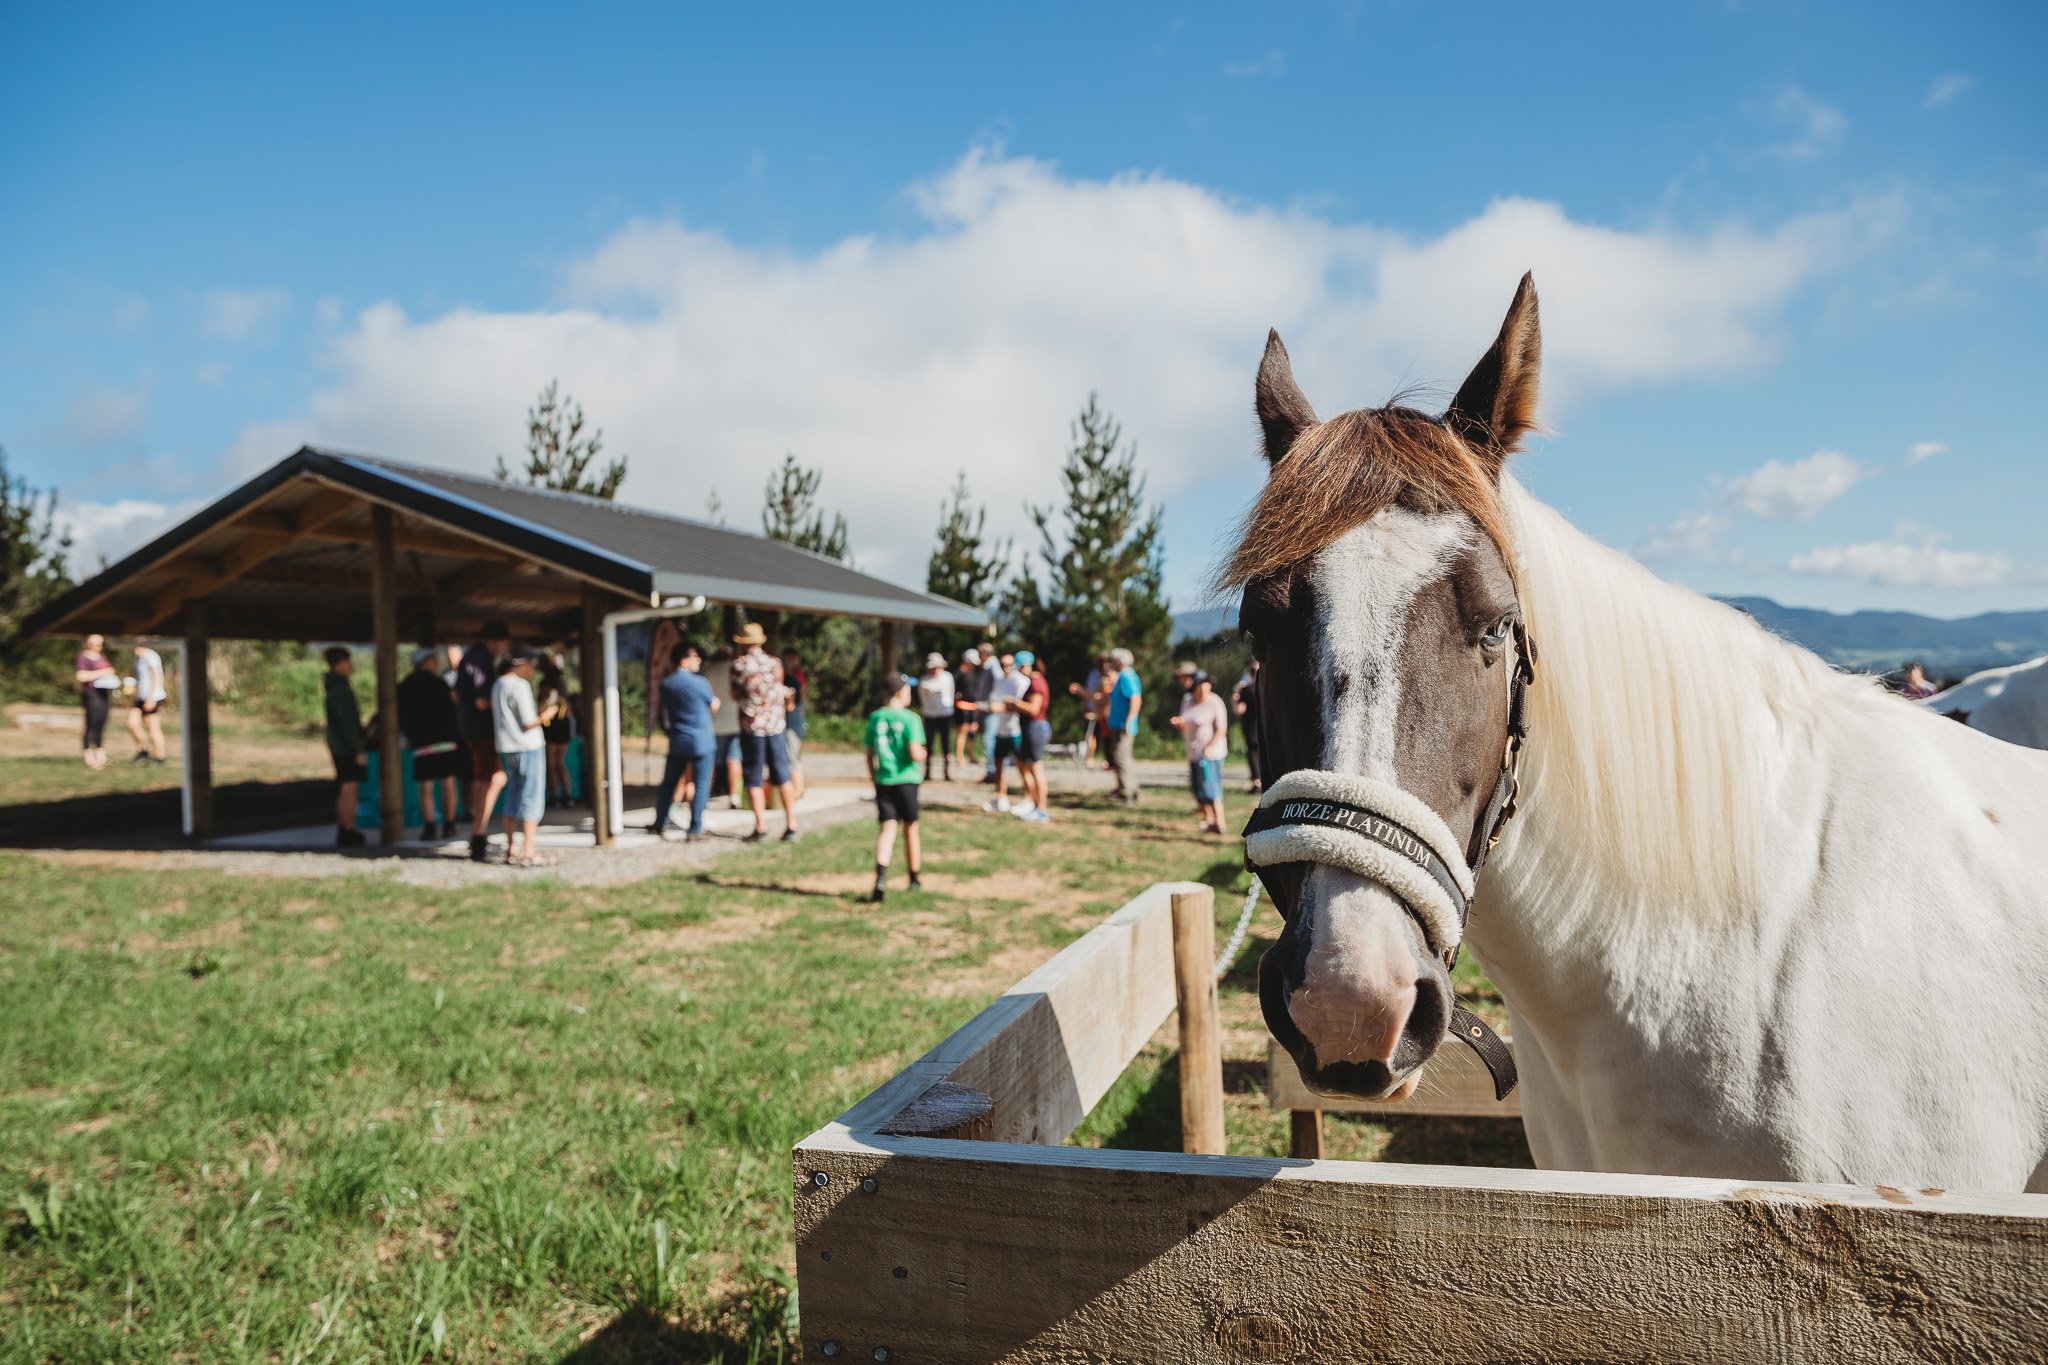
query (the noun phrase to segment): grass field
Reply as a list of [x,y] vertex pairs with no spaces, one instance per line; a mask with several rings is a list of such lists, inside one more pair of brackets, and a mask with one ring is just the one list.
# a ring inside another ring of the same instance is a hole
[[[0,1360],[782,1360],[792,1351],[787,1149],[1147,883],[1173,877],[1218,884],[1225,930],[1243,882],[1233,845],[1191,837],[1177,802],[1135,812],[1069,810],[1050,828],[938,808],[927,817],[929,891],[873,909],[856,901],[868,879],[865,823],[824,830],[797,847],[737,851],[712,868],[619,887],[501,886],[427,895],[370,877],[291,880],[132,871],[0,854],[0,1184],[6,1252],[0,1263]],[[1177,1145],[1177,1096],[1170,1052],[1151,1048],[1076,1140],[1130,1146]],[[1264,1039],[1245,990],[1256,939],[1226,990],[1233,1150],[1279,1153],[1287,1127],[1251,1088]],[[1332,1155],[1404,1154],[1426,1141],[1445,1159],[1526,1162],[1517,1129],[1408,1122],[1333,1124]]]

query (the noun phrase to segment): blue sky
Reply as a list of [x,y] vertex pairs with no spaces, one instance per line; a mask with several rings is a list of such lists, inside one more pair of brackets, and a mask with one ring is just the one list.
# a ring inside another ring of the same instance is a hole
[[801,8],[770,14],[627,7],[16,9],[0,25],[0,438],[29,477],[58,489],[88,551],[115,555],[308,440],[477,471],[521,445],[525,404],[556,376],[632,462],[627,499],[752,525],[766,471],[787,449],[820,466],[866,568],[917,578],[942,489],[961,468],[1006,529],[1052,493],[1067,420],[1093,387],[1123,420],[1167,514],[1170,585],[1184,608],[1258,477],[1248,391],[1267,325],[1279,326],[1321,411],[1365,405],[1415,381],[1453,386],[1489,339],[1522,269],[1535,269],[1547,326],[1546,424],[1521,477],[1592,533],[1696,588],[1833,607],[1898,606],[1945,615],[2048,604],[2048,465],[2035,416],[2048,344],[2048,14],[2038,6],[1752,5],[1616,5]]

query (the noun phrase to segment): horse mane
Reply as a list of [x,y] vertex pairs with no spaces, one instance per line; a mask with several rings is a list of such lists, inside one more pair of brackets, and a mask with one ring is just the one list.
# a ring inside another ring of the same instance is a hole
[[1522,609],[1538,651],[1537,681],[1530,691],[1532,737],[1522,805],[1541,820],[1545,878],[1575,864],[1613,890],[1626,889],[1647,906],[1688,907],[1714,919],[1755,904],[1769,855],[1761,811],[1816,729],[1882,697],[1868,681],[1835,671],[1815,655],[1768,632],[1740,611],[1658,578],[1632,559],[1591,539],[1503,474],[1500,495],[1515,552]]
[[1400,404],[1399,396],[1386,407],[1347,412],[1303,431],[1286,454],[1273,465],[1263,489],[1242,523],[1237,546],[1216,576],[1213,590],[1220,595],[1316,554],[1386,508],[1398,505],[1427,514],[1461,509],[1491,538],[1511,566],[1514,561],[1493,476],[1472,449],[1433,417]]

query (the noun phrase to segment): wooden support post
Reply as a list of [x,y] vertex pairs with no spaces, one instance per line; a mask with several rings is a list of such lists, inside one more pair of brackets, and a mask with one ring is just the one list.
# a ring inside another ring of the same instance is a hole
[[763,627],[766,638],[765,649],[768,654],[779,656],[781,652],[782,620],[782,612],[774,610],[760,612],[757,618]]
[[732,604],[724,604],[721,609],[721,635],[719,643],[729,645],[733,637],[740,631],[740,615],[739,608]]
[[214,832],[214,807],[211,774],[210,700],[208,686],[210,626],[206,601],[202,599],[188,602],[183,610],[185,637],[185,676],[180,679],[184,760],[191,839],[198,843],[210,839]]
[[1214,892],[1205,886],[1199,890],[1177,891],[1172,895],[1172,924],[1180,1045],[1180,1085],[1184,1153],[1222,1154],[1226,1152],[1219,1014],[1215,981]]
[[879,622],[879,662],[878,673],[885,676],[897,670],[897,622],[884,620]]
[[403,778],[397,700],[398,601],[394,511],[381,503],[371,508],[372,548],[373,643],[378,724],[378,800],[380,815],[379,843],[392,847],[404,838]]
[[603,628],[606,600],[595,590],[586,586],[583,591],[579,637],[580,669],[589,722],[585,732],[586,792],[592,806],[595,843],[602,848],[616,842],[612,827],[609,783],[618,777],[609,771],[608,734],[609,720],[605,686]]
[[1291,1139],[1290,1144],[1290,1155],[1296,1159],[1319,1160],[1323,1155],[1323,1135],[1322,1112],[1318,1110],[1292,1110],[1290,1114]]

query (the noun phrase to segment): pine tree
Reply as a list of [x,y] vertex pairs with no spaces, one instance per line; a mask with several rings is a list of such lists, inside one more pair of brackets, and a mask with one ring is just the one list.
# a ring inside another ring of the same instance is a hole
[[[879,633],[874,622],[863,619],[789,614],[782,617],[780,634],[783,647],[801,649],[810,691],[806,708],[813,714],[862,714],[873,706],[871,694],[877,682]],[[803,466],[792,452],[765,482],[762,526],[767,536],[844,563],[848,549],[848,526],[842,513],[828,516],[816,506],[822,472]]]
[[49,637],[26,644],[18,635],[24,620],[71,587],[68,559],[71,544],[69,533],[55,523],[56,493],[39,490],[10,472],[4,447],[0,447],[0,699],[51,702],[77,697],[69,667],[73,644]]
[[[1009,541],[991,544],[986,540],[986,508],[972,504],[966,474],[961,472],[947,500],[940,504],[941,518],[927,570],[927,591],[980,608],[991,608],[997,596],[1001,577],[1012,555]],[[980,632],[969,630],[933,630],[920,631],[920,639],[926,647],[948,655],[949,660],[980,638]]]
[[56,493],[37,489],[10,472],[4,447],[0,447],[0,641],[12,642],[24,619],[70,586],[67,561],[71,543],[68,531],[58,529],[55,523]]
[[[558,397],[558,382],[551,380],[527,414],[528,428],[524,482],[530,486],[582,494],[608,500],[614,498],[627,473],[626,457],[608,461],[598,475],[588,473],[602,446],[602,431],[594,428],[584,436],[585,413],[572,398]],[[502,455],[497,460],[496,477],[508,481],[513,476]]]
[[1072,446],[1062,472],[1064,506],[1026,507],[1042,541],[1037,554],[1043,583],[1028,563],[1004,594],[1001,616],[1016,646],[1034,649],[1046,662],[1057,696],[1066,681],[1082,680],[1098,653],[1119,645],[1132,651],[1148,688],[1164,675],[1172,618],[1164,593],[1160,509],[1145,505],[1145,480],[1136,470],[1135,447],[1124,444],[1121,428],[1092,395],[1072,426]]
[[842,562],[846,560],[849,530],[843,515],[834,513],[828,527],[824,513],[815,507],[823,473],[804,467],[793,453],[786,453],[784,463],[765,481],[762,520],[765,535]]

